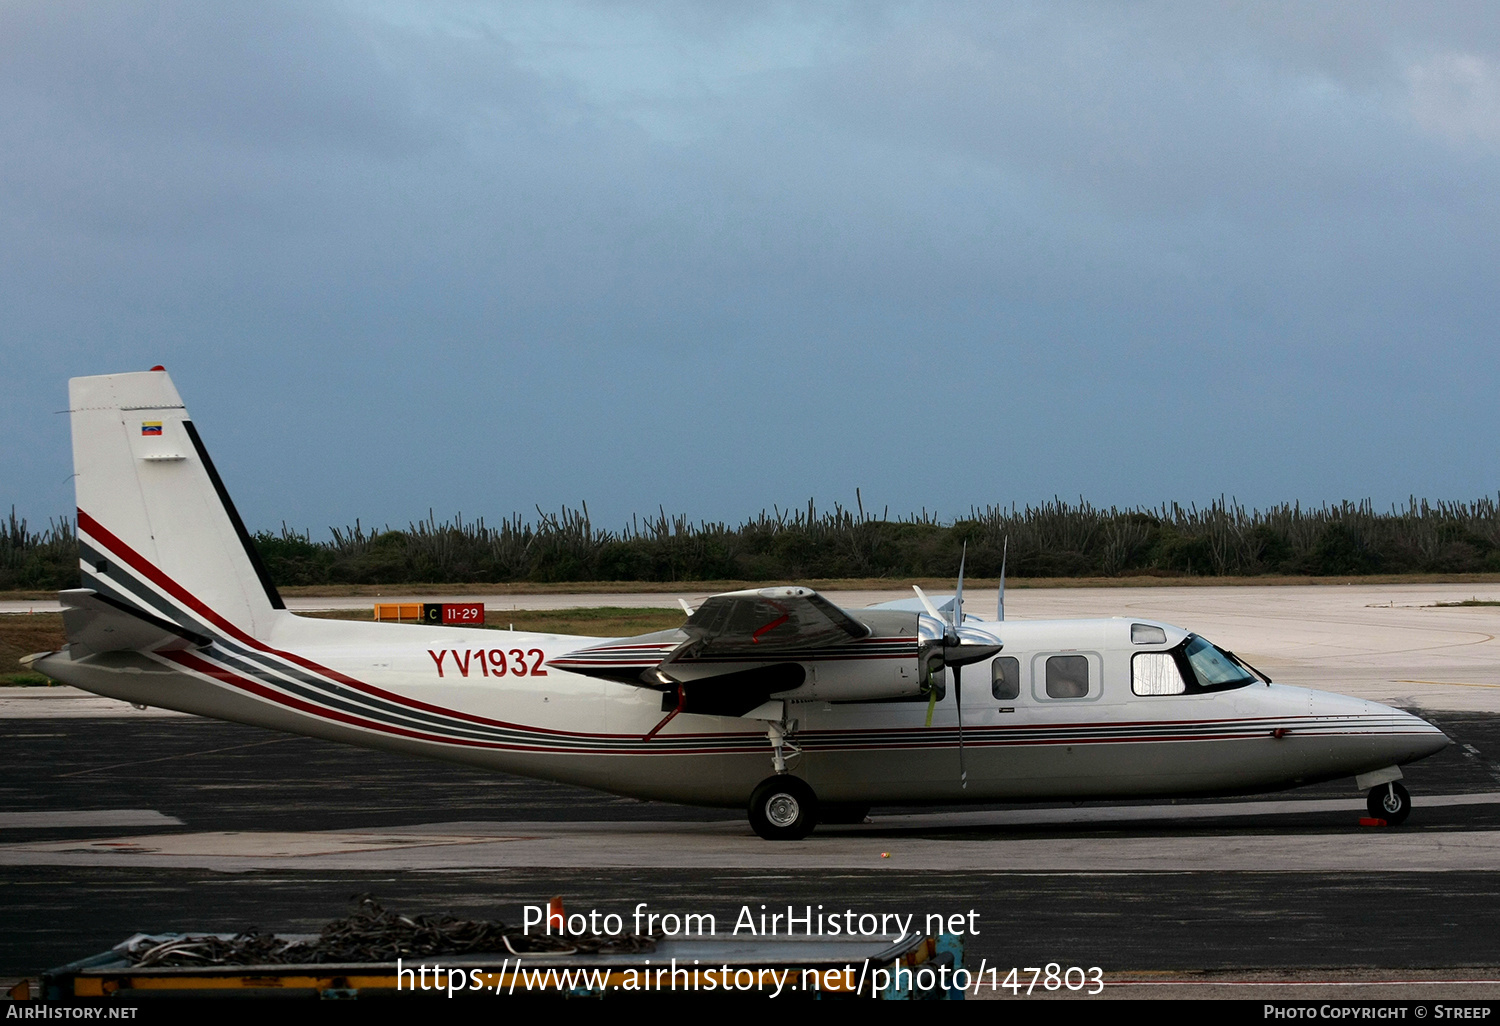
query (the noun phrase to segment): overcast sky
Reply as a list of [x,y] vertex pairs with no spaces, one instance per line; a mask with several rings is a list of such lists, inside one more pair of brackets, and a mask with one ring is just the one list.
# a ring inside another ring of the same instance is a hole
[[495,518],[586,501],[601,527],[656,509],[733,522],[773,504],[854,502],[898,512],[1065,498],[1130,505],[1236,496],[1246,504],[1479,497],[1500,487],[1500,6],[1492,4],[1120,3],[956,4],[391,3],[12,2],[0,7],[0,500],[36,522],[72,509],[66,378],[167,365],[250,528],[405,522],[433,511]]

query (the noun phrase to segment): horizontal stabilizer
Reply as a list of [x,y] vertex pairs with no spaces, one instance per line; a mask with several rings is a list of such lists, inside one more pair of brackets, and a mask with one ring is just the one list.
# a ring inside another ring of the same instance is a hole
[[105,652],[129,650],[160,651],[208,647],[211,639],[165,619],[151,615],[89,589],[74,589],[61,592],[59,598],[63,606],[64,629],[74,658]]

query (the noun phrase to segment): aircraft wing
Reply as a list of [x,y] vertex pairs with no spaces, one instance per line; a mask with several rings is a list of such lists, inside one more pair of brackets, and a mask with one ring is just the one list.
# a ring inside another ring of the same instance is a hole
[[549,661],[549,666],[584,674],[656,689],[672,688],[684,680],[727,676],[796,660],[797,656],[869,637],[871,630],[811,589],[799,587],[779,587],[726,593],[709,597],[678,629],[630,638],[576,651]]
[[752,659],[765,659],[771,654],[791,653],[846,643],[868,637],[870,630],[811,589],[798,587],[781,587],[725,593],[710,597],[689,618],[682,629],[696,641],[693,657],[713,657],[739,656]]
[[147,614],[90,589],[70,589],[58,594],[63,607],[64,629],[72,651],[78,656],[114,651],[135,650],[155,651],[207,647],[212,640],[165,619]]

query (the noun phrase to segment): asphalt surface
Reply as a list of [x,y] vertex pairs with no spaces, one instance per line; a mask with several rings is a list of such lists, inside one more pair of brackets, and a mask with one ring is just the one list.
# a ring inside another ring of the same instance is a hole
[[[104,808],[154,809],[199,830],[299,830],[405,826],[446,821],[621,820],[743,821],[743,813],[624,798],[565,785],[493,773],[196,717],[126,717],[0,720],[0,741],[7,755],[0,767],[0,808],[11,811]],[[1419,806],[1422,795],[1500,791],[1500,716],[1481,713],[1421,713],[1455,741],[1441,753],[1405,768],[1405,782]],[[1288,798],[1355,797],[1351,782],[1334,782],[1281,793]],[[6,830],[6,841],[68,835],[44,830]],[[1470,809],[1439,814],[1471,823],[1486,812]],[[1410,827],[1420,829],[1437,814],[1414,815]],[[888,807],[882,813],[912,812],[916,809]],[[1255,827],[1280,829],[1289,824],[1275,822]]]
[[[103,950],[139,930],[310,932],[348,911],[350,896],[368,892],[395,909],[520,921],[523,905],[561,896],[570,910],[630,913],[640,901],[657,910],[716,914],[726,929],[744,907],[944,916],[975,914],[967,964],[1101,966],[1125,996],[1199,996],[1500,997],[1500,613],[1500,607],[1438,607],[1473,596],[1466,585],[1361,585],[1344,588],[1173,588],[1017,590],[1006,600],[1012,617],[1127,615],[1181,623],[1242,654],[1284,683],[1319,687],[1408,707],[1441,726],[1456,744],[1405,771],[1416,809],[1401,829],[1363,829],[1351,781],[1238,801],[935,810],[878,808],[868,825],[822,829],[807,841],[775,846],[752,837],[740,813],[650,803],[177,715],[132,712],[121,703],[73,694],[0,695],[0,978],[27,975]],[[515,605],[606,605],[598,596],[514,597]],[[614,604],[670,605],[672,595],[609,599]],[[851,607],[892,595],[835,596]]]
[[[74,866],[44,855],[0,867],[0,975],[27,975],[106,949],[136,931],[186,930],[310,932],[347,911],[351,895],[370,892],[392,908],[519,921],[522,905],[562,895],[570,909],[628,913],[642,900],[655,909],[712,913],[731,924],[743,906],[802,907],[918,915],[977,913],[969,963],[1095,965],[1119,972],[1383,967],[1397,969],[1500,966],[1500,873],[1490,870],[1398,871],[1258,871],[1253,854],[1231,871],[1213,870],[1183,852],[1279,852],[1308,841],[1358,846],[1393,841],[1453,846],[1500,829],[1500,801],[1423,807],[1423,795],[1491,795],[1499,789],[1500,717],[1469,713],[1435,717],[1457,744],[1406,774],[1417,808],[1400,832],[1362,829],[1350,809],[1173,820],[1166,811],[1124,821],[987,826],[984,813],[880,808],[867,826],[815,834],[804,850],[854,841],[894,850],[964,848],[963,867],[805,868],[794,856],[746,836],[740,814],[643,802],[192,718],[0,720],[0,793],[10,814],[136,809],[121,825],[41,815],[0,820],[0,850],[55,841],[54,850],[86,852]],[[333,868],[287,860],[233,873],[188,865],[137,865],[130,845],[103,857],[88,842],[110,837],[157,838],[161,844],[208,835],[436,830],[447,824],[474,834],[477,823],[502,834],[551,822],[572,829],[705,832],[716,845],[760,852],[761,866],[683,865],[669,843],[655,848],[658,864],[601,868],[448,864],[365,868],[379,851]],[[1048,856],[1070,845],[1159,852],[1146,869],[1103,872],[1055,869]],[[1352,797],[1350,787],[1330,784],[1277,796],[1292,800]]]

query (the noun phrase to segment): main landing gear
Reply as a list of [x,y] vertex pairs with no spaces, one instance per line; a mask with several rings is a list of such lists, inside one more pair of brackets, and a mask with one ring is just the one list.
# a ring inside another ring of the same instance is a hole
[[772,748],[772,762],[776,775],[763,780],[752,792],[748,808],[750,825],[760,837],[769,840],[799,840],[809,835],[819,822],[821,809],[816,794],[808,784],[788,773],[788,762],[801,755],[801,747],[791,738],[798,726],[797,720],[788,716],[786,701],[769,701],[745,715],[766,721],[768,739]]
[[1367,794],[1367,808],[1371,817],[1384,820],[1389,826],[1397,826],[1406,820],[1410,813],[1412,805],[1410,795],[1401,783],[1394,781],[1375,785]]
[[819,805],[812,788],[799,778],[788,775],[779,774],[763,781],[752,793],[748,809],[750,825],[760,837],[769,840],[799,840],[809,835],[818,823]]

